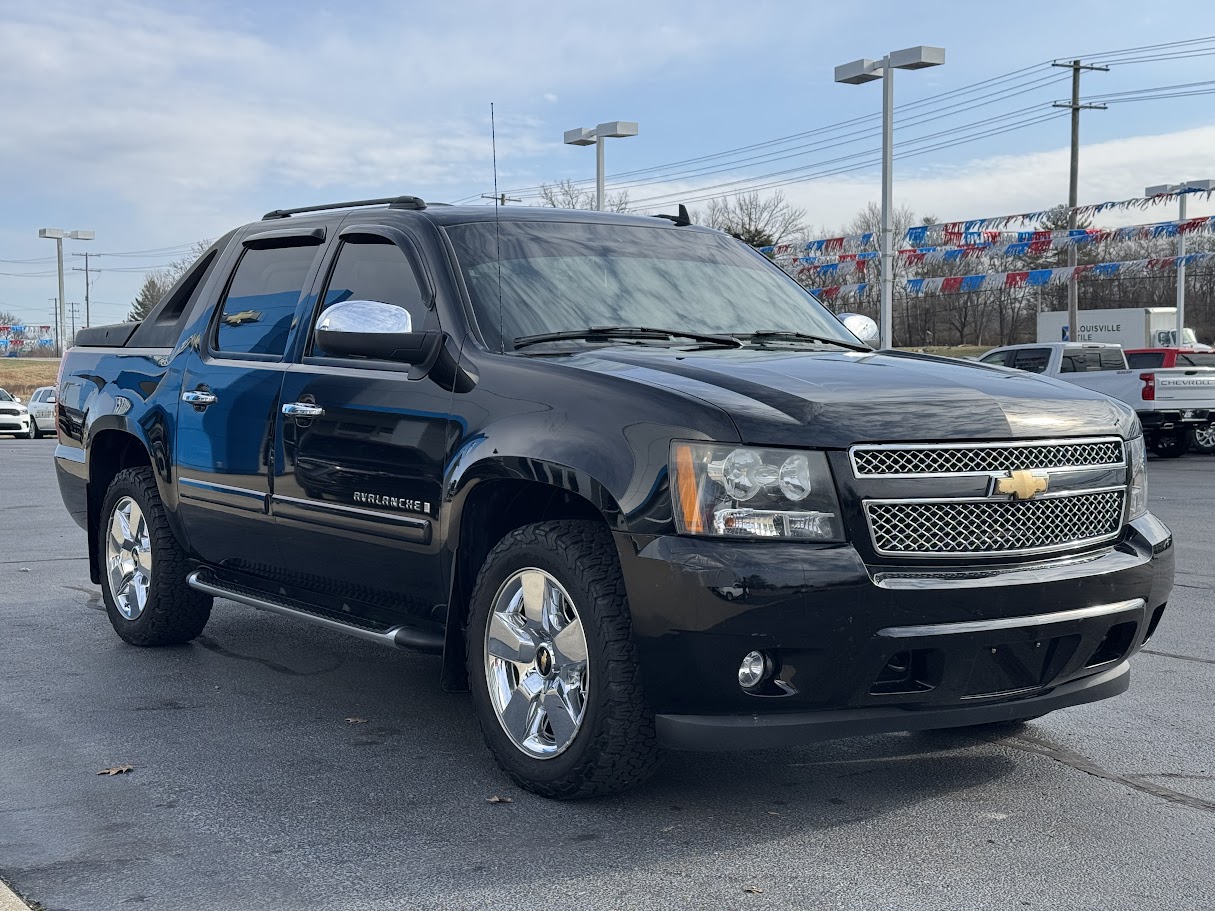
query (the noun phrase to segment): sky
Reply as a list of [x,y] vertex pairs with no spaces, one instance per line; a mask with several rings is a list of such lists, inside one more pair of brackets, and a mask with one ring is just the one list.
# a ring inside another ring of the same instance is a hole
[[[680,200],[702,208],[707,197],[788,180],[779,190],[829,236],[880,194],[877,148],[882,83],[835,85],[834,65],[924,43],[947,48],[945,66],[896,74],[895,154],[923,153],[895,160],[894,202],[946,221],[1040,210],[1067,199],[1069,126],[1066,112],[1050,106],[1069,95],[1068,71],[1049,67],[1051,59],[1103,58],[1111,69],[1082,76],[1084,98],[1215,80],[1214,41],[1153,52],[1123,50],[1215,36],[1208,3],[1177,0],[1164,6],[1119,0],[967,6],[869,2],[862,17],[854,4],[636,0],[606,2],[308,2],[195,0],[189,4],[108,0],[103,4],[0,0],[0,188],[0,307],[31,324],[47,324],[57,289],[53,244],[36,236],[39,227],[94,230],[94,242],[65,242],[67,301],[84,301],[83,252],[89,251],[93,324],[122,321],[147,271],[185,255],[190,246],[281,207],[402,194],[438,201],[481,200],[494,189],[490,105],[494,103],[498,188],[532,203],[536,186],[562,179],[594,180],[594,148],[563,145],[563,131],[613,120],[637,120],[640,135],[605,145],[609,192],[624,187],[643,211],[672,211]],[[1120,103],[1081,115],[1080,204],[1138,197],[1147,185],[1215,177],[1215,97],[1201,95]],[[1101,217],[1102,226],[1174,219],[1171,205]],[[1191,203],[1190,215],[1215,214],[1215,204]],[[732,156],[690,161],[753,145]]]

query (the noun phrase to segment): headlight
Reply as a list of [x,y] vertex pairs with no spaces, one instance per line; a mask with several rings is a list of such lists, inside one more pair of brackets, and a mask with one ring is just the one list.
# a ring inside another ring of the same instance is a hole
[[1142,516],[1148,511],[1147,502],[1146,453],[1145,443],[1141,428],[1137,426],[1138,434],[1126,443],[1130,474],[1128,521]]
[[728,537],[755,537],[837,542],[844,540],[837,496],[824,452],[796,451],[733,445],[676,441],[672,444],[670,472],[676,529],[682,534]]

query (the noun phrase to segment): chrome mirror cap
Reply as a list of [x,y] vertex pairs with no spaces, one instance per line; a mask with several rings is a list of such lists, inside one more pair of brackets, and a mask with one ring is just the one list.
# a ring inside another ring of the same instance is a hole
[[315,328],[317,332],[366,333],[380,334],[412,332],[412,320],[408,311],[401,307],[379,301],[353,299],[338,302],[328,307],[319,315]]
[[850,313],[840,313],[837,317],[851,333],[864,343],[876,348],[880,341],[880,334],[878,324],[871,318],[862,314]]

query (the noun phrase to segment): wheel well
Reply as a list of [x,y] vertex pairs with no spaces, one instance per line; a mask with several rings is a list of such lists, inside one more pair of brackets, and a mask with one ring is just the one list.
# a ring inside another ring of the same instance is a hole
[[121,430],[107,430],[99,433],[89,441],[89,479],[87,489],[88,507],[89,568],[92,581],[97,585],[101,581],[97,554],[98,517],[107,492],[114,477],[127,468],[152,465],[147,450],[138,438]]
[[479,571],[489,553],[502,538],[515,529],[539,522],[564,519],[587,520],[608,524],[602,512],[584,497],[557,487],[534,481],[507,479],[497,479],[482,482],[470,492],[461,512],[459,538],[455,557],[454,576],[448,614],[442,673],[443,688],[449,690],[463,690],[467,688],[465,660],[465,630],[469,599]]

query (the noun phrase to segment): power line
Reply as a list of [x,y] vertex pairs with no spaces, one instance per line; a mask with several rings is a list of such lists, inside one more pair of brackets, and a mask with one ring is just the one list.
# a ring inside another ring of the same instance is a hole
[[[1021,82],[1001,91],[989,93],[967,101],[946,105],[941,109],[962,108],[959,112],[983,106],[974,102],[984,99],[1000,100],[1018,95],[1063,78],[1055,75],[1036,75],[1027,80],[1026,75],[1041,68],[1041,63],[1024,68],[901,105],[900,114],[928,106],[940,106],[941,100],[974,93],[1007,82]],[[806,131],[702,156],[609,175],[612,181],[672,169],[680,166],[733,157],[749,151],[787,144],[826,133],[836,133],[839,129],[879,119],[880,113],[871,113]],[[510,192],[535,197],[543,185],[514,189]],[[908,125],[927,120],[917,115],[910,117],[905,116],[899,121],[900,125]],[[589,180],[569,181],[574,185],[590,184]],[[475,199],[475,194],[460,201]],[[675,175],[668,175],[667,179],[673,179]],[[789,149],[776,150],[784,153]]]
[[[688,203],[711,199],[725,194],[704,192],[749,183],[758,180],[805,171],[804,167],[688,190],[687,193],[699,193],[705,195],[689,196],[677,191],[663,195],[636,200],[635,203],[656,205],[676,200]],[[1045,122],[1066,115],[1054,113],[1047,113],[1000,129],[990,130],[965,138],[950,139],[922,149],[901,152],[893,156],[899,160],[1003,134]],[[862,170],[873,166],[879,162],[879,158],[870,159],[847,166],[762,184],[748,186],[736,192],[752,192],[825,177]],[[956,130],[946,130],[899,144],[903,146],[928,139],[949,136]],[[831,161],[855,161],[857,154],[840,157]],[[872,154],[880,150],[868,150],[860,154]],[[808,166],[812,168],[822,166],[820,164]]]

